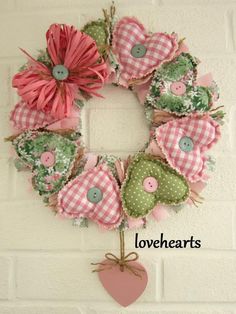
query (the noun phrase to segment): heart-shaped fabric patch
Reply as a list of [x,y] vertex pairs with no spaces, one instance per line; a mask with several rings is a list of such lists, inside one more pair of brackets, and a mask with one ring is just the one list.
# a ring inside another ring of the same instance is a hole
[[117,57],[120,67],[120,84],[125,86],[129,85],[128,81],[134,79],[140,79],[147,75],[157,68],[164,62],[171,60],[173,57],[178,47],[177,41],[175,35],[169,35],[165,33],[160,33],[148,34],[142,24],[137,19],[129,17],[125,17],[118,22],[113,33],[113,50]]
[[205,176],[204,171],[207,158],[204,154],[204,152],[217,142],[220,137],[220,129],[218,123],[213,120],[210,116],[206,115],[207,116],[199,117],[195,116],[182,118],[177,120],[173,120],[161,126],[156,129],[156,140],[170,165],[186,177],[187,177],[189,181],[194,182],[201,180],[205,181]]
[[189,187],[185,178],[172,168],[150,155],[142,154],[137,154],[129,166],[128,170],[127,177],[122,187],[122,197],[123,207],[129,217],[130,216],[135,218],[147,216],[157,204],[176,205],[185,202],[189,196]]
[[104,20],[98,19],[100,20],[94,21],[93,21],[85,25],[82,31],[94,39],[96,42],[99,51],[102,55],[106,50],[107,41],[108,35],[107,26]]
[[85,217],[90,219],[97,223],[106,229],[111,229],[116,227],[120,224],[122,217],[122,210],[119,188],[117,183],[107,165],[101,163],[100,165],[87,171],[85,171],[67,184],[58,194],[58,211],[63,216],[71,218],[78,218]]
[[29,165],[33,172],[33,176],[32,180],[34,188],[38,191],[40,195],[48,196],[59,191],[66,182],[71,172],[77,152],[77,145],[72,141],[60,135],[54,133],[33,131],[28,131],[18,136],[13,142],[13,144],[18,155],[22,161]]
[[156,108],[180,115],[196,112],[202,113],[208,111],[213,102],[213,91],[210,87],[197,85],[196,76],[196,67],[198,63],[197,59],[186,53],[182,53],[172,61],[166,64],[163,64],[156,72],[153,78],[146,100],[146,105],[150,105]]
[[144,291],[147,285],[148,279],[147,273],[144,267],[140,263],[133,261],[128,262],[129,266],[139,270],[140,276],[135,275],[128,269],[124,268],[124,272],[120,270],[120,265],[110,261],[105,260],[100,264],[103,264],[99,267],[100,271],[98,273],[100,281],[106,290],[113,298],[116,301],[122,306],[126,307],[136,301]]
[[33,129],[42,128],[49,124],[50,124],[56,121],[57,120],[50,115],[38,110],[30,108],[29,107],[25,102],[19,102],[15,107],[11,113],[10,116],[10,120],[15,128],[21,130]]

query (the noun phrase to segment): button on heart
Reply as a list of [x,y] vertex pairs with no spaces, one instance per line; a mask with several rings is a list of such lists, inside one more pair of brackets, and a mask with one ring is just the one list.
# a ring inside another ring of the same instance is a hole
[[194,146],[194,144],[191,138],[186,136],[184,136],[180,139],[179,144],[179,146],[181,150],[185,152],[189,152],[193,150]]
[[151,193],[156,191],[158,187],[158,183],[156,179],[157,178],[152,177],[149,177],[145,178],[143,182],[143,186],[145,191]]
[[173,82],[170,87],[172,93],[178,96],[180,96],[184,94],[185,94],[186,91],[186,87],[184,83],[182,82]]
[[52,167],[54,165],[55,161],[55,157],[54,153],[50,152],[43,152],[40,158],[40,159],[42,163],[45,167]]
[[101,189],[100,189],[96,187],[93,187],[89,189],[87,194],[87,198],[89,202],[96,204],[100,202],[101,201],[103,197],[103,193],[102,193]]
[[135,58],[143,58],[141,57],[145,56],[147,50],[145,46],[141,44],[137,44],[133,46],[131,50],[131,55]]
[[178,48],[176,37],[173,35],[169,35],[165,33],[155,33],[151,35],[147,34],[143,26],[137,19],[133,18],[125,17],[116,24],[113,37],[113,50],[117,57],[120,67],[120,84],[127,87],[129,84],[129,80],[142,78],[160,66],[164,62],[168,61],[174,56],[175,52]]

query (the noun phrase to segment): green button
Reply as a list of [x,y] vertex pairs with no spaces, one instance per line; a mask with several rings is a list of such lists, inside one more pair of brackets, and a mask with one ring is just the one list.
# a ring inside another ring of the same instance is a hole
[[97,204],[97,203],[101,201],[103,197],[103,193],[102,192],[99,188],[95,187],[91,188],[90,188],[87,193],[87,198],[89,202]]
[[52,74],[55,79],[60,80],[64,80],[69,76],[69,72],[67,68],[63,65],[57,65],[53,67]]
[[185,152],[189,152],[193,150],[194,146],[194,144],[191,138],[186,136],[185,136],[181,138],[179,142],[179,146],[181,150]]
[[145,56],[147,50],[145,46],[141,44],[136,44],[136,45],[132,47],[131,51],[131,55],[135,58],[143,58],[141,57]]

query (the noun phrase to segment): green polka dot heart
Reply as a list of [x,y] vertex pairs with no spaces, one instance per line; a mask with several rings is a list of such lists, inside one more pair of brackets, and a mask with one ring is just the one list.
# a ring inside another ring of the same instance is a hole
[[189,187],[186,179],[166,164],[154,158],[150,155],[142,154],[138,154],[134,158],[130,165],[129,165],[127,177],[122,187],[122,201],[125,212],[130,216],[136,218],[146,216],[157,204],[176,205],[185,202],[189,196]]
[[82,31],[91,37],[95,40],[98,47],[99,52],[102,53],[104,52],[104,47],[107,43],[108,34],[107,32],[107,28],[105,23],[103,20],[99,19],[100,20],[94,21],[85,25]]
[[28,166],[32,169],[33,175],[32,181],[34,188],[38,191],[40,195],[48,196],[59,191],[67,181],[77,153],[77,146],[73,141],[55,133],[32,131],[28,131],[18,136],[13,142],[13,144],[20,159]]

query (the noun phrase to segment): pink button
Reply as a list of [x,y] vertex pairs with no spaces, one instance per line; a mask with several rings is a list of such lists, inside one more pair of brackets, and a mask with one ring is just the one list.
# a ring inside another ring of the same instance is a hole
[[145,191],[151,193],[151,192],[155,192],[157,190],[158,186],[158,181],[153,177],[149,177],[145,178],[143,182],[143,186]]
[[40,159],[42,163],[45,167],[52,167],[54,165],[55,161],[55,157],[53,153],[51,152],[46,152],[42,153],[42,154]]
[[184,83],[180,82],[173,82],[170,87],[172,93],[178,96],[179,96],[183,95],[186,91],[186,87]]

